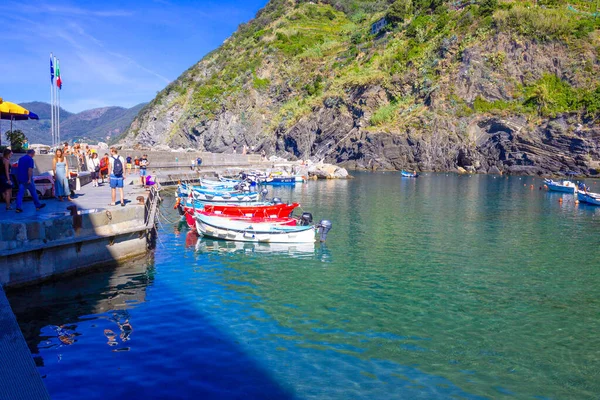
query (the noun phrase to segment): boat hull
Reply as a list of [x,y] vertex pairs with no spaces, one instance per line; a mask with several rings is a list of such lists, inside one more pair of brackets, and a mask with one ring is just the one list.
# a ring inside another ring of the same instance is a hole
[[296,183],[296,178],[294,177],[275,177],[271,178],[268,178],[264,183],[264,184],[276,186],[281,185],[295,185]]
[[579,201],[585,203],[597,206],[600,206],[600,194],[594,193],[590,193],[578,192],[577,196]]

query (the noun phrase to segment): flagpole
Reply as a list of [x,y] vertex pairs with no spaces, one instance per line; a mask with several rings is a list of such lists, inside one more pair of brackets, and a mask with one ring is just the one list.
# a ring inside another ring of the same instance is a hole
[[[55,84],[53,84],[54,88],[54,110],[55,116],[54,114],[55,134],[56,138],[57,146],[60,147],[60,139],[58,133],[58,118],[57,97],[57,88]],[[54,59],[54,64],[55,76],[56,74],[57,64],[57,60],[55,56]],[[56,78],[54,81],[56,82]]]
[[60,142],[60,89],[61,88],[57,87],[57,101],[58,99],[57,106],[57,115],[58,119],[57,126],[58,135],[58,139]]
[[51,77],[50,92],[51,98],[50,96],[51,126],[52,146],[55,147],[56,145],[55,139],[54,124],[54,116],[53,99],[54,83],[53,62],[53,56],[51,52],[50,54],[50,61]]

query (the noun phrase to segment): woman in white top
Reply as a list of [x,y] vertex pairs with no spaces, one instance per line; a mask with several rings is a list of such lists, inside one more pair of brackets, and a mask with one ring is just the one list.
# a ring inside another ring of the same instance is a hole
[[100,169],[98,155],[96,152],[93,152],[90,157],[87,158],[87,168],[88,170],[91,174],[92,179],[92,183],[94,187],[99,187],[98,183],[99,169]]

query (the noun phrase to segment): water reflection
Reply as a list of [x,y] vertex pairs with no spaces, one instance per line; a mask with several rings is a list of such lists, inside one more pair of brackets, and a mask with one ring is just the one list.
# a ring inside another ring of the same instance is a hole
[[292,257],[311,257],[315,255],[315,243],[300,243],[296,244],[280,243],[261,243],[239,242],[226,241],[207,239],[201,239],[196,242],[195,250],[202,253],[206,252],[229,253],[256,254],[260,254],[270,256],[277,256],[286,255]]
[[111,334],[111,327],[106,327],[105,336],[119,337],[123,343],[128,340],[133,330],[127,310],[144,302],[146,297],[146,288],[154,281],[154,272],[150,259],[143,259],[128,263],[117,269],[109,268],[95,271],[78,276],[63,278],[54,282],[9,292],[11,305],[30,348],[32,354],[38,354],[41,348],[46,349],[76,344],[79,334],[78,329],[79,323],[90,320],[85,316],[94,315],[105,315],[104,319],[111,322],[118,333]]

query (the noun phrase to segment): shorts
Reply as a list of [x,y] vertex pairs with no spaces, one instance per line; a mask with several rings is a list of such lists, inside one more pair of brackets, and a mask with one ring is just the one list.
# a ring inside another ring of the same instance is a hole
[[127,169],[131,169],[132,168],[132,164],[131,163],[127,163],[126,165]]
[[138,165],[134,165],[135,170],[136,169],[139,169],[141,167]]
[[91,173],[91,179],[93,180],[97,180],[99,176],[99,172],[93,171]]
[[124,186],[124,179],[121,175],[121,177],[116,177],[115,175],[111,174],[110,179],[110,187],[114,189],[115,188],[123,188]]
[[147,174],[147,169],[145,168],[141,168],[140,171],[140,176],[146,176]]

